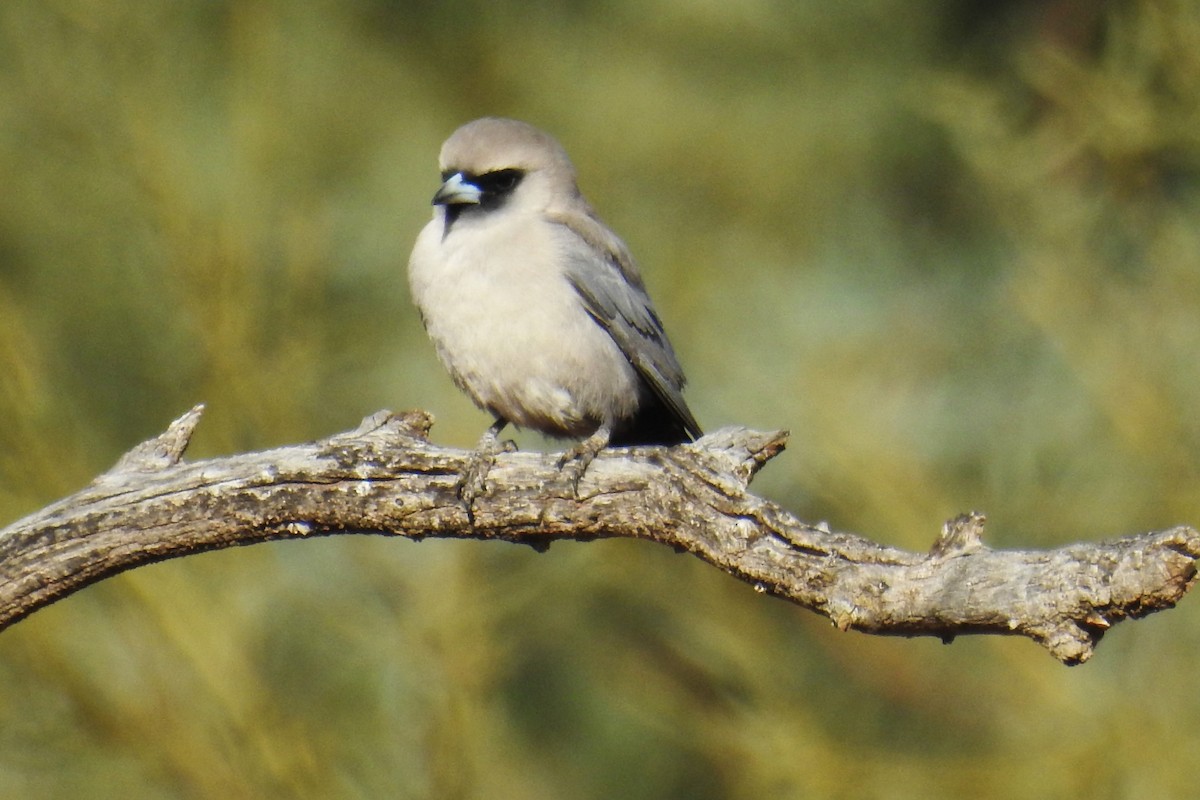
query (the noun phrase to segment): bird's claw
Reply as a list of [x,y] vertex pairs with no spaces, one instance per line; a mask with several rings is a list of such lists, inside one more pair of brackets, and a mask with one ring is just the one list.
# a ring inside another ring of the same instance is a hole
[[474,523],[474,500],[483,493],[486,487],[486,482],[498,454],[515,452],[518,448],[513,440],[500,441],[490,430],[480,441],[475,450],[468,456],[467,461],[460,474],[456,487],[456,495],[463,506],[472,524]]
[[607,428],[603,428],[565,451],[558,460],[557,467],[570,488],[571,496],[576,500],[580,499],[579,492],[579,484],[591,463],[602,449],[607,446],[610,434]]
[[557,465],[560,472],[570,490],[570,494],[574,499],[579,500],[579,484],[587,468],[595,457],[595,453],[573,453],[574,447],[559,459]]

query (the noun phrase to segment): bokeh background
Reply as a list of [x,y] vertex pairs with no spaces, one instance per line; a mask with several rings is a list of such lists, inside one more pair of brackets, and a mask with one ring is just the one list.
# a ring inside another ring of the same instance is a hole
[[[441,372],[408,299],[403,266],[437,184],[436,149],[456,125],[486,113],[520,117],[554,132],[573,155],[589,199],[631,245],[691,379],[688,398],[704,425],[791,429],[791,445],[754,486],[799,515],[909,549],[926,549],[944,520],[969,508],[987,512],[994,546],[1045,548],[1200,520],[1200,7],[1187,0],[869,0],[855,3],[686,0],[531,2],[6,0],[0,4],[0,525],[75,490],[197,401],[209,405],[190,457],[216,456],[327,436],[381,408],[433,410],[437,442],[469,447],[487,423]],[[207,554],[139,569],[85,590],[0,634],[0,796],[28,798],[495,798],[1028,797],[1163,798],[1192,796],[1200,738],[1200,604],[1117,627],[1086,666],[1066,669],[1024,639],[897,640],[838,633],[816,615],[767,597],[694,559],[645,542],[558,543],[543,555],[507,544],[346,536]],[[523,447],[555,446],[523,434]]]

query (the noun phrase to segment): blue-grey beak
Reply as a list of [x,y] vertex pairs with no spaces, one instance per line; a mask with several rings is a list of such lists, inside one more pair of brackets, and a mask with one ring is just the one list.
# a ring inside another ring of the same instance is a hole
[[479,204],[482,197],[482,190],[476,185],[468,181],[461,172],[452,175],[444,182],[435,194],[432,200],[433,205],[452,205]]

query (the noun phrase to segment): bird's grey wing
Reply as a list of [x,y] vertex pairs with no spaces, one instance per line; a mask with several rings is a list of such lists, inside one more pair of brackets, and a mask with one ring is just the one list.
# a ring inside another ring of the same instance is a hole
[[622,241],[591,214],[564,214],[552,215],[552,221],[565,226],[571,233],[566,260],[567,278],[581,298],[587,311],[609,334],[651,390],[690,435],[697,438],[703,433],[682,396],[685,377],[630,254]]

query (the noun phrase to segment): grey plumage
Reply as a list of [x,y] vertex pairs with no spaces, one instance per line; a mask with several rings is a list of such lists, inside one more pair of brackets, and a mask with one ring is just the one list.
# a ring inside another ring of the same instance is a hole
[[434,216],[418,236],[409,264],[410,288],[427,330],[455,383],[498,420],[494,432],[508,422],[559,437],[587,437],[593,450],[608,444],[676,444],[697,438],[702,432],[681,394],[686,380],[625,244],[599,220],[577,187],[574,169],[566,153],[552,137],[521,121],[486,117],[460,127],[443,145],[440,158],[443,183],[434,198]]

